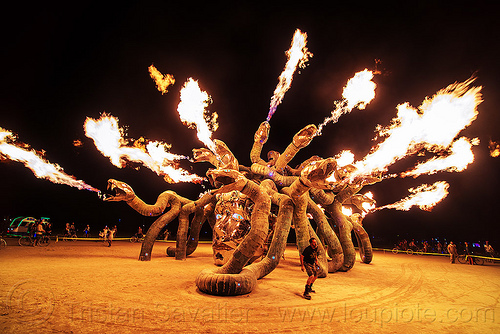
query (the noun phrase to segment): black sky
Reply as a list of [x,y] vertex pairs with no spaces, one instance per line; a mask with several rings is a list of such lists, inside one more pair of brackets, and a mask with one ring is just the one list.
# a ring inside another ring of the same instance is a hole
[[[371,188],[379,205],[392,203],[408,195],[407,188],[444,179],[450,183],[450,195],[430,213],[414,208],[407,212],[385,210],[371,214],[364,220],[368,232],[377,237],[387,236],[468,238],[500,241],[495,196],[499,183],[499,159],[489,157],[487,145],[490,139],[500,141],[498,106],[499,71],[498,4],[494,1],[473,2],[466,5],[455,2],[378,3],[370,4],[309,3],[293,7],[287,2],[260,5],[244,2],[195,6],[165,1],[137,1],[107,5],[91,2],[74,5],[20,4],[2,13],[2,77],[0,90],[2,113],[0,126],[18,134],[20,140],[39,150],[44,149],[49,161],[60,164],[66,172],[99,189],[104,189],[108,178],[120,179],[130,184],[141,198],[150,203],[164,190],[169,189],[194,199],[204,188],[193,184],[168,184],[148,169],[118,169],[96,150],[91,140],[84,136],[83,125],[86,116],[96,118],[105,111],[119,118],[131,138],[143,137],[172,143],[171,152],[190,156],[193,148],[203,147],[194,131],[182,125],[176,112],[181,85],[191,76],[213,97],[209,110],[219,113],[219,128],[213,135],[231,148],[241,164],[250,166],[249,154],[255,130],[266,117],[271,97],[286,60],[285,54],[296,28],[308,33],[308,48],[314,54],[307,67],[294,77],[292,85],[271,121],[270,138],[263,151],[283,151],[297,131],[308,124],[320,124],[332,109],[333,101],[341,99],[342,87],[353,74],[365,68],[374,69],[376,58],[382,62],[376,67],[383,72],[374,79],[378,86],[375,100],[363,111],[356,110],[332,124],[291,162],[292,166],[313,155],[332,156],[348,148],[360,159],[371,149],[376,124],[388,125],[400,103],[407,102],[416,107],[428,96],[454,82],[477,76],[476,84],[483,86],[483,99],[477,120],[460,134],[482,140],[474,150],[476,161],[463,173],[445,173],[413,179],[387,180]],[[141,217],[123,203],[102,203],[93,193],[35,178],[32,172],[19,163],[3,161],[0,165],[2,192],[0,211],[3,217],[24,215],[51,217],[56,224],[74,221],[79,225],[90,222],[100,229],[105,224],[118,224],[125,230],[152,221]],[[176,84],[163,97],[156,89],[147,72],[152,63],[161,71],[175,76]],[[185,167],[202,176],[209,166],[205,164],[194,165],[186,163]],[[75,139],[83,140],[84,146],[78,149],[72,145]]]

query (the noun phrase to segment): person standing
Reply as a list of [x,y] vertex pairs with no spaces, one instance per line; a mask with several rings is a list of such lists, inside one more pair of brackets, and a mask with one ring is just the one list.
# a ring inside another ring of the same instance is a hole
[[309,300],[311,299],[310,292],[314,293],[315,292],[312,288],[313,284],[317,278],[318,274],[317,273],[318,265],[317,261],[318,251],[317,242],[315,238],[311,238],[309,241],[309,246],[306,247],[300,256],[301,270],[303,271],[305,270],[308,276],[303,297]]
[[465,242],[465,252],[466,258],[469,263],[469,264],[473,265],[474,264],[473,259],[471,256],[472,254],[469,243],[467,242]]
[[440,242],[438,241],[436,245],[437,249],[437,251],[440,255],[442,252],[442,246]]
[[112,247],[111,246],[113,239],[114,235],[116,232],[115,228],[108,230],[107,240],[108,242],[108,247]]
[[90,237],[90,226],[87,224],[84,230],[84,236],[85,238]]
[[495,257],[495,252],[493,248],[489,243],[489,241],[486,241],[485,244],[485,250],[490,256],[491,257]]
[[451,263],[455,263],[456,257],[458,256],[456,246],[453,242],[454,241],[450,241],[449,245],[447,247],[448,252],[450,255],[450,261]]

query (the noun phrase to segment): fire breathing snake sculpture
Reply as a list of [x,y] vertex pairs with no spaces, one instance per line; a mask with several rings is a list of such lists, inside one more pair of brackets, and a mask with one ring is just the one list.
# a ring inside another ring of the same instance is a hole
[[[147,216],[159,216],[147,231],[138,260],[149,261],[154,242],[161,231],[177,217],[179,225],[177,233],[176,246],[167,248],[167,255],[181,261],[196,250],[201,226],[208,221],[213,231],[213,247],[215,268],[202,270],[196,278],[196,286],[204,293],[223,296],[247,294],[253,290],[258,280],[274,270],[283,256],[290,230],[295,230],[297,247],[300,253],[308,246],[310,237],[315,237],[318,241],[319,278],[337,271],[348,271],[354,266],[356,255],[351,232],[356,236],[362,262],[370,263],[372,259],[372,249],[369,237],[361,223],[362,204],[373,200],[357,193],[366,185],[381,181],[378,177],[368,177],[352,182],[342,182],[354,170],[354,166],[339,167],[334,158],[322,159],[315,155],[294,169],[288,166],[293,157],[313,139],[317,130],[316,126],[308,125],[298,132],[283,153],[269,152],[267,162],[261,158],[261,151],[269,136],[270,124],[266,120],[259,127],[255,134],[250,157],[252,164],[250,168],[240,165],[228,147],[221,140],[214,140],[217,152],[202,148],[193,150],[194,162],[210,162],[216,169],[208,169],[207,176],[214,188],[204,194],[197,200],[186,199],[172,191],[165,191],[159,195],[155,204],[150,205],[143,202],[126,183],[112,179],[108,180],[108,192],[104,201],[124,201],[140,214]],[[342,205],[350,205],[356,213],[349,217],[342,213]],[[334,173],[335,183],[325,181]],[[308,213],[315,223],[315,230],[308,217]]]

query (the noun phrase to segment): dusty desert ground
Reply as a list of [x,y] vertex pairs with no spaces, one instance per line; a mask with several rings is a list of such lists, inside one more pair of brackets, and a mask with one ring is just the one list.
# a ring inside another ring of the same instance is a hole
[[156,243],[151,262],[141,262],[137,260],[141,245],[123,241],[115,241],[110,249],[98,241],[54,242],[46,248],[17,246],[16,240],[10,239],[6,248],[0,251],[0,333],[151,333],[173,331],[184,333],[244,333],[248,332],[277,333],[315,332],[358,333],[496,333],[500,333],[500,265],[473,266],[462,264],[450,264],[445,256],[421,256],[375,252],[373,263],[368,265],[358,262],[350,272],[331,274],[315,283],[316,292],[310,301],[301,298],[306,277],[300,270],[296,247],[289,246],[278,268],[258,282],[256,289],[248,295],[229,297],[210,296],[199,292],[194,282],[198,271],[213,265],[210,244],[203,244],[184,262],[165,257],[165,248],[174,243]]

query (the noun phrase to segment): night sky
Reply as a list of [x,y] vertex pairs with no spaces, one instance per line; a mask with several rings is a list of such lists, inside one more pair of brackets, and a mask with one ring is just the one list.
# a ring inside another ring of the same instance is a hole
[[[348,79],[365,68],[382,72],[373,79],[377,84],[376,97],[366,109],[342,116],[338,123],[330,125],[290,162],[293,167],[314,154],[326,158],[349,148],[359,160],[372,148],[377,124],[387,126],[396,115],[396,105],[406,102],[417,108],[424,99],[452,83],[477,76],[476,85],[481,85],[484,102],[479,105],[479,117],[459,135],[480,139],[481,144],[473,148],[475,162],[462,173],[443,173],[411,179],[391,179],[363,189],[373,191],[379,206],[392,203],[408,195],[408,188],[441,180],[450,182],[450,194],[429,213],[414,207],[409,211],[384,210],[367,215],[363,224],[374,239],[441,237],[458,241],[488,240],[500,250],[499,226],[496,209],[500,159],[489,157],[488,140],[500,141],[499,121],[499,4],[495,1],[482,1],[459,5],[456,1],[445,4],[423,1],[412,4],[327,4],[316,5],[310,2],[293,7],[287,2],[260,5],[231,2],[227,5],[182,5],[167,1],[139,1],[111,5],[89,2],[60,6],[43,4],[31,6],[21,3],[2,13],[1,127],[17,133],[19,140],[45,152],[48,160],[61,166],[65,172],[103,191],[108,178],[126,181],[145,202],[153,203],[161,192],[169,189],[194,200],[205,189],[199,184],[169,184],[147,168],[116,168],[96,149],[91,139],[85,137],[83,126],[86,117],[98,118],[103,111],[119,118],[120,126],[128,126],[128,137],[163,141],[172,144],[171,153],[192,156],[191,149],[204,147],[193,130],[182,124],[176,111],[181,87],[190,76],[214,99],[208,110],[218,112],[219,129],[212,136],[227,144],[242,165],[250,166],[249,155],[255,131],[267,115],[270,100],[286,61],[285,51],[289,48],[294,31],[300,29],[308,34],[308,50],[314,54],[307,67],[295,75],[291,88],[271,120],[270,138],[263,150],[263,158],[269,150],[284,151],[296,132],[308,124],[319,124],[328,116]],[[73,220],[81,231],[88,222],[97,230],[106,225],[116,225],[125,235],[143,224],[149,225],[155,219],[142,217],[124,203],[103,203],[95,193],[38,179],[20,163],[3,160],[0,164],[1,192],[0,212],[3,218],[16,216],[51,217],[56,229]],[[147,70],[152,63],[163,73],[173,74],[177,82],[163,96],[156,88]],[[202,176],[210,166],[206,163],[194,164],[184,161],[183,167]],[[390,172],[401,171],[416,164],[418,157],[411,157],[391,167]],[[73,140],[83,141],[83,147],[74,147]]]

